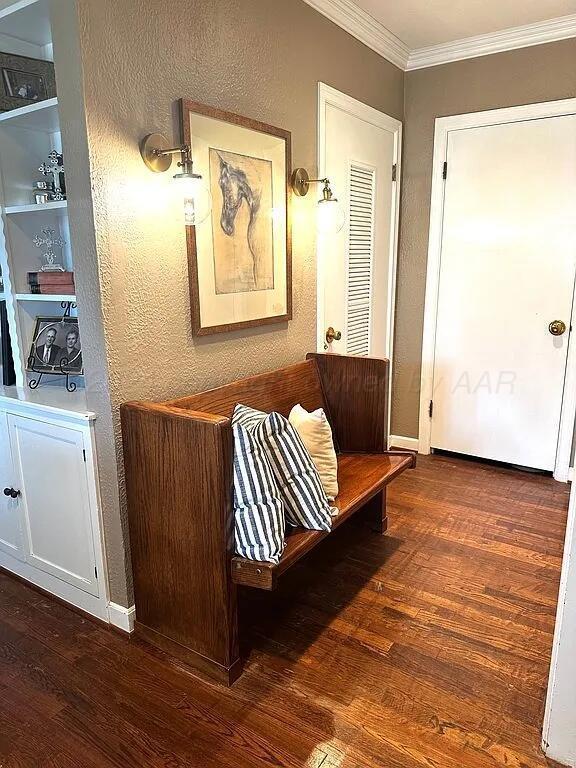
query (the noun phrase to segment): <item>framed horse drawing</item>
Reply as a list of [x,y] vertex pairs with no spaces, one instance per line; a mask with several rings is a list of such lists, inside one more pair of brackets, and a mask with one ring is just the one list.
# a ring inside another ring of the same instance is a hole
[[200,336],[292,320],[291,230],[289,182],[291,167],[291,132],[247,118],[187,100],[180,100],[182,140],[191,147],[195,172],[201,174],[212,195],[212,214],[199,225],[187,227],[187,239],[193,334]]

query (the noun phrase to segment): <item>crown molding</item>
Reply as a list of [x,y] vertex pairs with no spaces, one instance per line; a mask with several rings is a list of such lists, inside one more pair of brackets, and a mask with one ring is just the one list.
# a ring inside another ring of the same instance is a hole
[[410,52],[406,69],[412,70],[430,67],[461,60],[538,45],[570,38],[576,37],[576,13],[542,22],[507,29],[497,32],[463,39],[443,44],[417,49]]
[[406,70],[409,54],[409,48],[403,42],[369,14],[350,0],[303,0],[309,5],[363,43],[383,57],[401,69]]
[[303,0],[309,5],[380,55],[404,71],[420,69],[476,57],[543,44],[576,37],[576,14],[568,15],[541,22],[510,28],[493,33],[471,37],[437,45],[412,50],[384,26],[351,0]]

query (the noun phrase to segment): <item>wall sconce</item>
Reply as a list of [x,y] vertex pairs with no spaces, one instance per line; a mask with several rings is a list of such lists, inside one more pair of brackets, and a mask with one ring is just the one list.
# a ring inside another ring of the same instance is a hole
[[210,214],[212,207],[212,198],[209,190],[204,183],[201,175],[194,173],[191,147],[185,144],[175,147],[171,147],[166,137],[161,134],[149,134],[140,142],[140,149],[141,155],[147,167],[151,170],[158,173],[167,171],[172,165],[173,156],[180,154],[178,166],[182,171],[174,175],[173,179],[178,183],[183,199],[185,225],[190,226],[195,226],[203,222]]
[[291,183],[292,187],[295,194],[301,197],[306,196],[312,183],[319,183],[324,185],[322,191],[322,197],[318,202],[318,225],[320,230],[327,233],[335,234],[341,231],[345,222],[345,213],[343,208],[333,194],[328,178],[314,179],[310,179],[308,172],[303,168],[298,168],[293,171]]

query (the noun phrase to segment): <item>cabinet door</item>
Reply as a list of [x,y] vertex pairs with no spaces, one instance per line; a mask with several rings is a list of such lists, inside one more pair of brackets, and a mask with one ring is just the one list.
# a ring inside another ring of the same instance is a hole
[[63,580],[93,595],[98,595],[88,483],[84,453],[83,435],[81,431],[15,415],[8,415],[14,464],[20,483],[22,509],[28,548],[26,559],[31,565]]
[[19,485],[16,480],[12,459],[9,436],[7,413],[0,412],[0,550],[22,560],[24,559],[23,546],[21,506],[20,500],[5,496],[3,492],[4,488],[12,488],[19,489]]

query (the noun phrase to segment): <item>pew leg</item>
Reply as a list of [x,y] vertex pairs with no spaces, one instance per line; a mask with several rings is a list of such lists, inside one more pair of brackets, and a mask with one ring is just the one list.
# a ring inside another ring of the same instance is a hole
[[383,535],[386,533],[388,525],[386,498],[386,489],[383,489],[367,503],[366,508],[367,518],[372,529],[378,534]]

